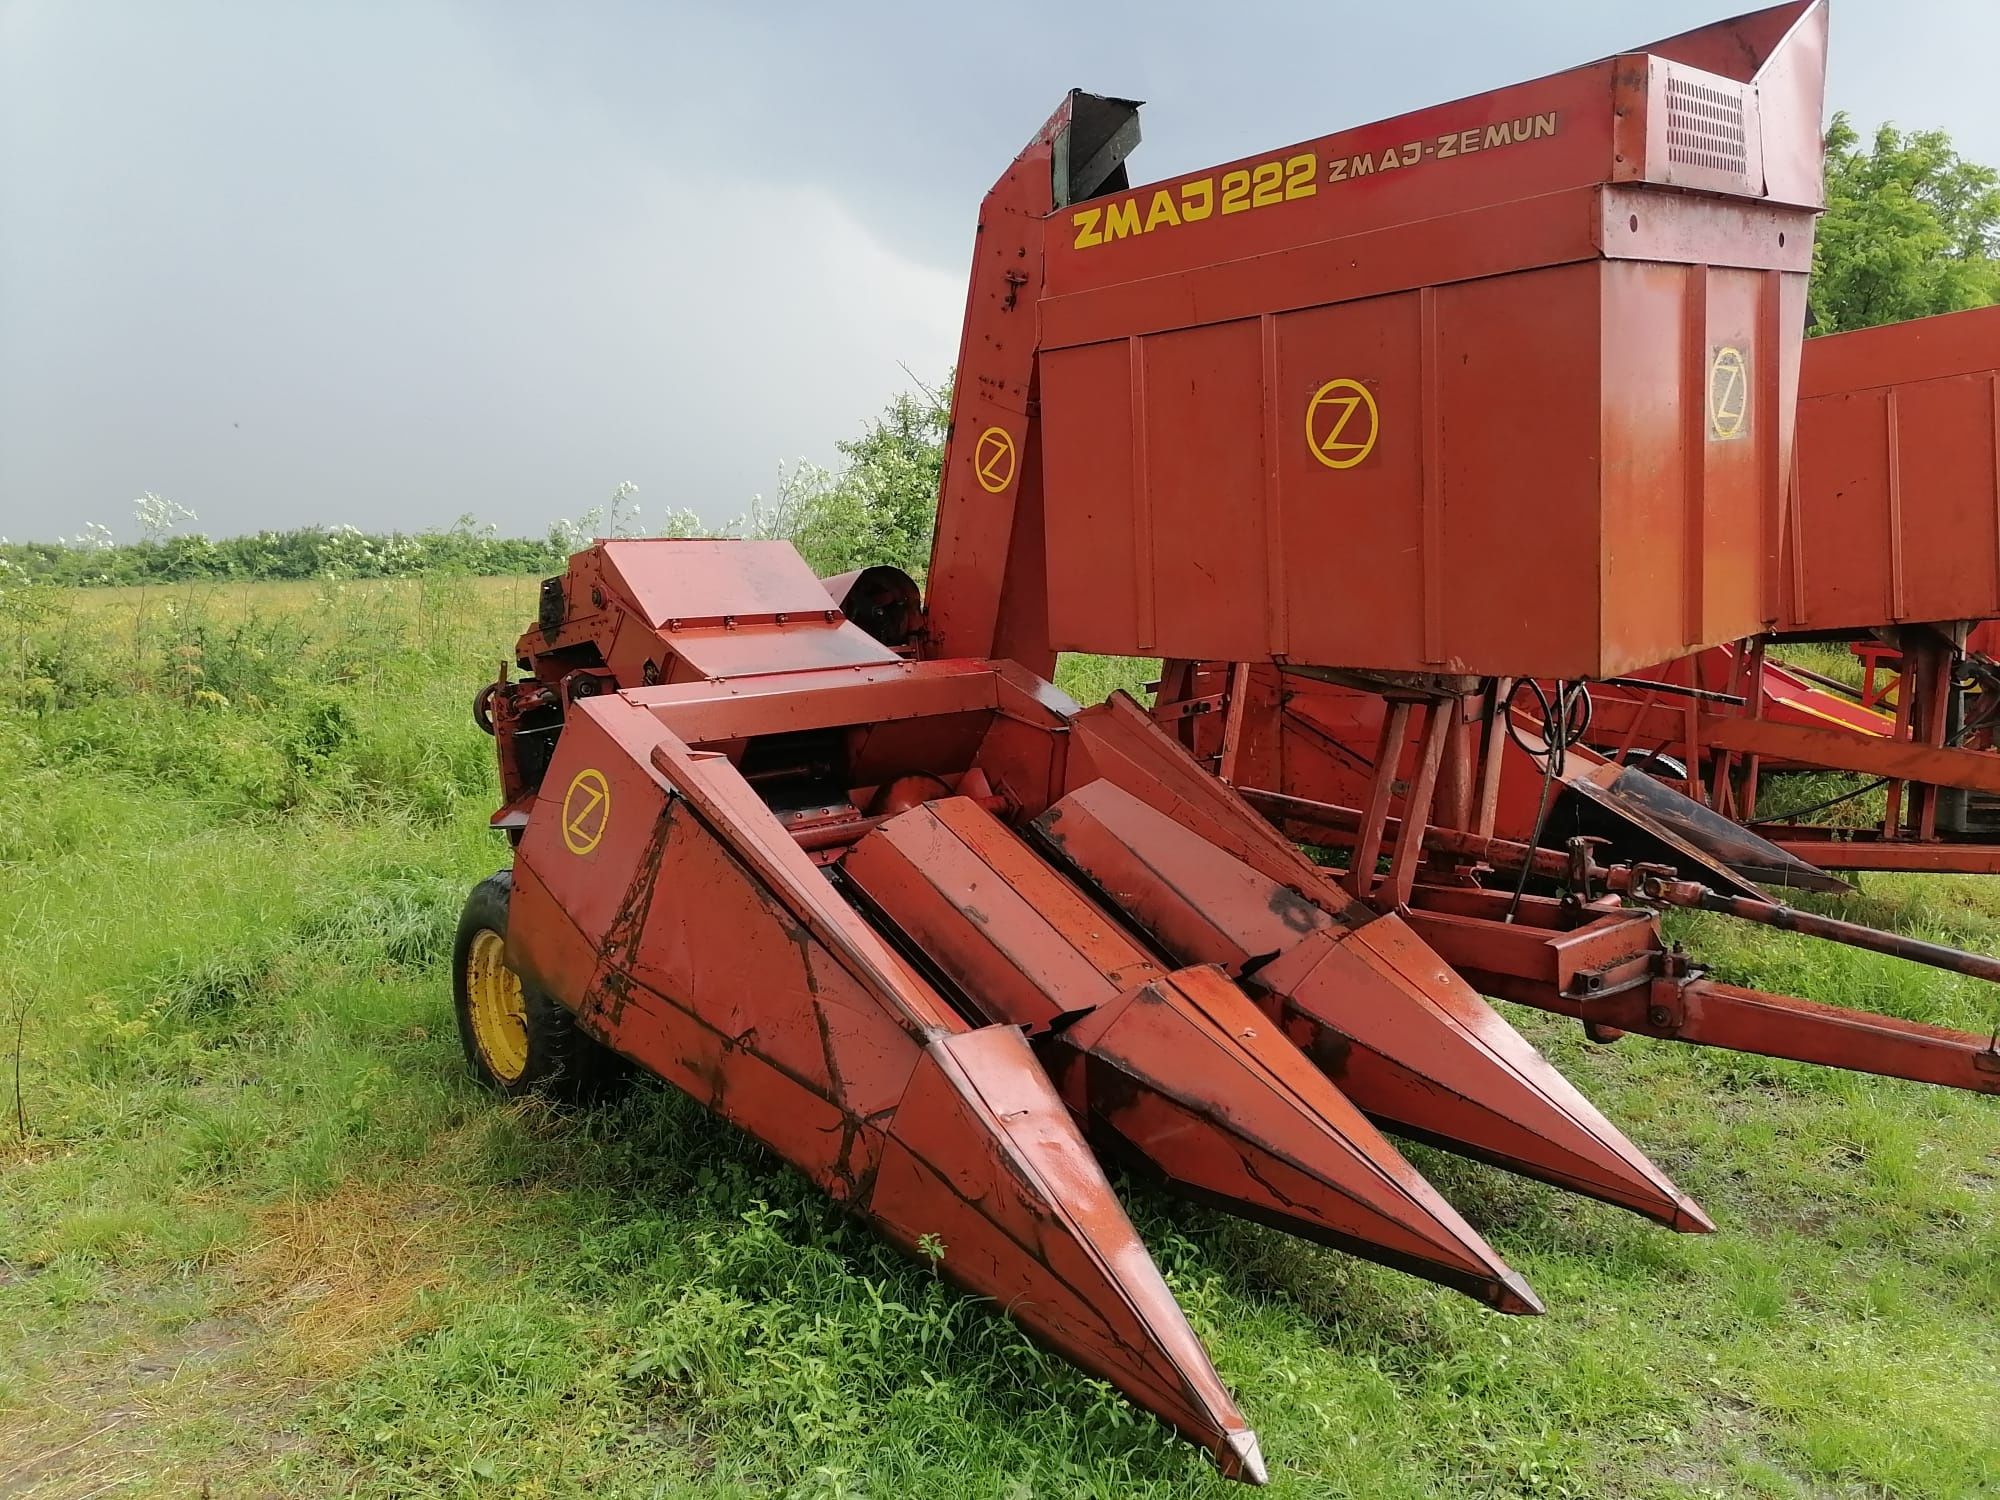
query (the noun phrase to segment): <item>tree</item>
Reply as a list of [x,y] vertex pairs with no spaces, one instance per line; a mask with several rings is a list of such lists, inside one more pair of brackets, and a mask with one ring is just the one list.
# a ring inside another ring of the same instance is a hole
[[892,562],[919,577],[927,569],[943,460],[943,443],[950,419],[950,376],[939,390],[919,385],[919,392],[899,394],[859,438],[837,444],[848,465],[843,481],[864,495],[877,555],[867,560]]
[[741,535],[789,540],[822,577],[877,563],[896,564],[920,579],[927,569],[950,400],[950,376],[942,386],[898,395],[858,436],[836,444],[844,463],[837,471],[804,461],[780,466],[778,490],[771,504],[754,497],[750,513],[716,525],[688,510],[670,510],[655,527],[641,521],[636,485],[624,481],[601,503],[573,520],[557,520],[542,539],[502,538],[467,514],[448,530],[367,535],[350,526],[307,527],[213,540],[174,529],[194,513],[149,491],[134,503],[143,540],[114,545],[108,528],[91,525],[74,541],[11,543],[0,536],[0,625],[54,597],[49,585],[169,583],[195,579],[381,578],[440,573],[498,575],[559,572],[569,554],[601,536],[721,537]]
[[750,516],[741,524],[748,536],[789,539],[815,571],[825,577],[872,564],[894,564],[920,579],[927,570],[946,430],[949,424],[950,380],[943,387],[898,395],[859,437],[836,444],[846,464],[837,472],[804,461],[782,467],[774,502],[754,500]]
[[1845,113],[1835,114],[1826,138],[1827,211],[1820,223],[1815,249],[1811,296],[1817,333],[1832,333],[2000,302],[2000,172],[1959,157],[1944,131],[1902,131],[1884,124],[1866,149]]

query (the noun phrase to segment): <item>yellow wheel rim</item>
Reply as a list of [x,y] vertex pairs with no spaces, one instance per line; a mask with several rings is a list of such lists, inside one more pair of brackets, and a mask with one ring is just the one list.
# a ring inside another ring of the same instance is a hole
[[465,982],[474,1039],[484,1064],[499,1081],[510,1084],[520,1079],[528,1064],[528,1035],[524,996],[520,978],[506,965],[504,937],[493,930],[483,928],[475,934],[467,952]]

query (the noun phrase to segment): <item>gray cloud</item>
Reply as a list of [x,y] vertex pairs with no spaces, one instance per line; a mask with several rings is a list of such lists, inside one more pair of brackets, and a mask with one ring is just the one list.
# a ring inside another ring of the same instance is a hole
[[[318,521],[375,527],[441,525],[466,510],[518,532],[585,509],[631,478],[649,515],[686,504],[715,520],[740,511],[786,456],[824,458],[891,393],[951,362],[971,227],[982,190],[1071,84],[1150,99],[1138,176],[1157,177],[1546,72],[1716,18],[1728,1],[1268,5],[795,5],[335,3],[0,0],[0,535],[49,537],[101,519],[130,535],[130,497],[152,489],[192,506],[213,534]],[[2000,8],[1985,0],[1845,0],[1836,7],[1832,101],[1861,119],[1949,128],[1970,156],[2000,162],[2000,116],[1980,60],[2000,50]]]

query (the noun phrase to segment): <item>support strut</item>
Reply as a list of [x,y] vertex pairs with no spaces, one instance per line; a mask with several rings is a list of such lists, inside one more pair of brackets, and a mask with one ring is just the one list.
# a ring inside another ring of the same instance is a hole
[[[1567,855],[1497,838],[1426,826],[1420,841],[1427,853],[1516,871],[1526,862],[1536,876],[1569,884],[1581,899],[1566,903],[1533,898],[1515,923],[1504,920],[1505,898],[1475,888],[1419,883],[1412,892],[1410,918],[1417,931],[1483,993],[1584,1020],[1596,1035],[1630,1032],[1987,1093],[2000,1093],[2000,1031],[1992,1037],[1708,981],[1666,946],[1654,919],[1639,909],[1607,904],[1609,895],[1627,895],[1643,903],[1700,909],[2000,983],[2000,960],[1773,903],[1717,893],[1657,866],[1596,867],[1583,846]],[[1246,798],[1285,824],[1305,826],[1335,843],[1353,840],[1367,815],[1360,810],[1253,791]],[[1390,819],[1390,834],[1403,845],[1401,824]],[[1592,890],[1607,892],[1607,900],[1590,901]]]

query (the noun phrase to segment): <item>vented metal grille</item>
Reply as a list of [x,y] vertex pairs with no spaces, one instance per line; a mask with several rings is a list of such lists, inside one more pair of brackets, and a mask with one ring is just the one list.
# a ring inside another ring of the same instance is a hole
[[1742,96],[1670,76],[1667,80],[1667,141],[1670,162],[1741,175],[1748,170]]

